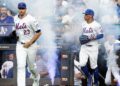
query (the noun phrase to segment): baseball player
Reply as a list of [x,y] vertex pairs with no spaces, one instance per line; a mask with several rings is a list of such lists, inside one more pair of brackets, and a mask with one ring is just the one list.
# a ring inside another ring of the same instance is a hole
[[35,46],[36,46],[36,40],[40,37],[41,33],[40,27],[39,27],[38,23],[35,18],[28,14],[27,11],[26,3],[22,2],[21,1],[18,5],[19,12],[18,15],[16,15],[14,19],[15,25],[15,29],[16,33],[19,38],[18,39],[16,48],[17,62],[17,85],[20,86],[26,86],[25,81],[25,70],[26,62],[27,62],[29,69],[32,75],[33,81],[33,86],[39,86],[39,82],[40,76],[36,71],[35,66],[35,62],[36,52],[37,50]]
[[115,79],[116,81],[117,79],[118,85],[119,86],[120,86],[120,72],[119,74],[120,70],[120,67],[119,69],[118,65],[116,61],[118,57],[115,53],[116,50],[115,49],[116,46],[118,48],[117,44],[120,44],[120,41],[116,40],[114,36],[113,35],[109,35],[107,40],[104,45],[105,45],[105,47],[107,55],[107,67],[108,67],[106,75],[105,80],[106,85],[111,85],[111,78],[112,74],[111,76],[112,73]]
[[103,37],[103,35],[101,26],[98,22],[94,20],[94,11],[91,9],[85,9],[87,10],[83,13],[84,15],[84,20],[85,20],[82,24],[82,36],[81,34],[80,39],[81,47],[79,55],[80,63],[81,68],[83,72],[84,72],[88,79],[87,86],[91,86],[92,80],[90,72],[89,72],[86,64],[87,64],[89,58],[90,62],[90,66],[93,71],[94,77],[94,84],[97,86],[98,86],[98,67],[97,63],[98,55],[98,50],[99,46],[98,39],[104,38]]

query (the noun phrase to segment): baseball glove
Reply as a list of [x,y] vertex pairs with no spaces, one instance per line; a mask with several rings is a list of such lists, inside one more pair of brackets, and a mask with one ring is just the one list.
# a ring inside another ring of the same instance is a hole
[[6,40],[10,42],[8,43],[16,43],[19,38],[18,37],[16,34],[16,31],[14,31],[10,33],[9,36],[6,37]]
[[89,36],[83,35],[82,34],[79,38],[79,40],[82,46],[82,44],[85,44],[87,43],[91,40],[87,37]]
[[17,41],[19,38],[16,33],[16,31],[14,31],[9,35],[13,40]]

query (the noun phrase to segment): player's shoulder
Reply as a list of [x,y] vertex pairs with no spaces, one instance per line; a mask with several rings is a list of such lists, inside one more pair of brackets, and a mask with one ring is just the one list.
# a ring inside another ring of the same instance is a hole
[[99,22],[94,20],[93,25],[100,27],[101,27],[101,24]]
[[17,23],[15,22],[19,21],[19,19],[18,14],[14,16],[14,22]]
[[18,14],[14,16],[14,20],[18,19]]
[[85,22],[84,20],[81,25],[84,26],[87,24],[86,20]]
[[26,17],[30,20],[35,20],[35,16],[34,18],[31,14],[27,14],[27,16]]

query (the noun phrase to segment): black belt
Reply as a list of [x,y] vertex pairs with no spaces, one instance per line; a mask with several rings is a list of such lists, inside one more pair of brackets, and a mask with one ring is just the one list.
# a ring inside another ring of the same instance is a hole
[[85,45],[91,47],[93,46],[91,45]]
[[26,44],[24,42],[20,42],[22,44]]

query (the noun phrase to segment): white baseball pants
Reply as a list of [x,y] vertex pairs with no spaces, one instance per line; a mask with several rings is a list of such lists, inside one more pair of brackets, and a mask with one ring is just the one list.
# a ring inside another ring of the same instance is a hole
[[26,62],[27,62],[29,68],[32,75],[35,77],[37,76],[37,73],[35,67],[35,61],[37,49],[36,50],[35,45],[33,45],[28,48],[24,48],[23,45],[24,44],[18,43],[17,42],[16,50],[17,64],[17,86],[26,86],[26,70],[25,72]]

